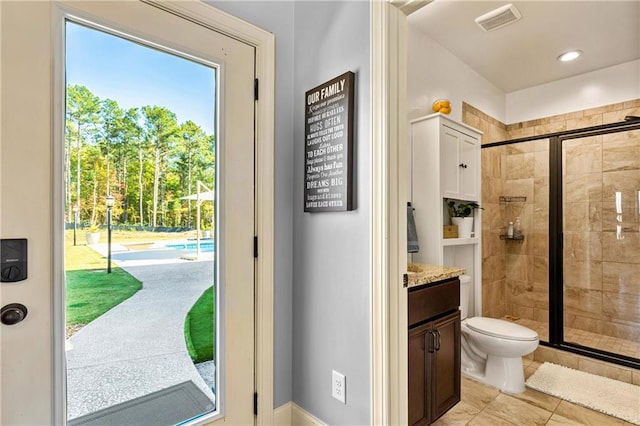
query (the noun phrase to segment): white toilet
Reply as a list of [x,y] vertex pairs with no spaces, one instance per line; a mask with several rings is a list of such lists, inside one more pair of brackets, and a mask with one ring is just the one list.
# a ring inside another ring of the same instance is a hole
[[461,312],[462,352],[461,357],[462,373],[483,383],[496,387],[507,393],[520,393],[525,391],[522,357],[532,352],[537,348],[539,341],[537,333],[529,328],[507,321],[492,318],[476,317],[468,318],[470,294],[472,290],[471,277],[463,274],[460,278]]

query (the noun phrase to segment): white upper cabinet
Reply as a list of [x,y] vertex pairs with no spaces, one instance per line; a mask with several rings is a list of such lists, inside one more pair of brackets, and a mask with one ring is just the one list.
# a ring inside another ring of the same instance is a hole
[[474,210],[474,231],[471,238],[444,238],[442,225],[450,225],[450,218],[446,203],[449,198],[457,200],[480,203],[481,187],[480,153],[482,133],[466,125],[456,122],[441,114],[437,113],[410,121],[411,147],[411,199],[416,225],[416,231],[420,248],[418,253],[411,253],[411,262],[463,267],[472,278],[474,287],[472,305],[475,309],[471,312],[481,312],[481,270],[482,266],[481,249],[481,209]]
[[479,164],[480,135],[471,129],[441,117],[439,125],[439,135],[441,170],[440,180],[441,186],[441,197],[449,198],[472,201],[479,201],[479,172]]
[[[473,272],[479,264],[480,221],[482,213],[478,210],[474,211],[475,224],[473,238],[443,238],[443,226],[451,223],[446,205],[447,199],[452,199],[479,203],[481,190],[480,156],[481,132],[463,124],[456,122],[441,114],[437,113],[416,119],[411,121],[410,131],[411,137],[411,186],[410,191],[420,248],[420,252],[412,255],[413,261],[442,265],[446,264],[466,267],[469,273],[479,277]],[[463,259],[460,255],[463,251],[462,245],[473,245],[469,250],[470,256]],[[457,256],[450,255],[455,251]]]

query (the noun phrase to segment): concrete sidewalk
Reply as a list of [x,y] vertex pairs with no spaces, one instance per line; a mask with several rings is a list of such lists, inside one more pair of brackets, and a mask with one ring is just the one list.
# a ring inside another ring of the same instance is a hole
[[125,260],[119,265],[143,283],[143,288],[133,296],[84,327],[69,339],[67,354],[67,384],[68,420],[178,384],[190,379],[214,402],[214,395],[199,374],[189,357],[184,339],[184,321],[187,313],[203,292],[213,284],[214,273],[213,261],[185,261],[177,259],[167,259],[157,262],[142,262],[138,259],[129,266]]

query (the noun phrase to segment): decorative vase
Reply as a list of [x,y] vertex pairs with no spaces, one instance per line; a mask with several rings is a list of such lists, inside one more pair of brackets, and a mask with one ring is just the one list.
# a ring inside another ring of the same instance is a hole
[[86,240],[88,245],[93,245],[98,244],[100,237],[100,232],[87,232],[86,235]]
[[451,219],[453,224],[458,226],[458,238],[470,238],[472,233],[473,226],[473,222],[474,218],[472,217],[453,217]]

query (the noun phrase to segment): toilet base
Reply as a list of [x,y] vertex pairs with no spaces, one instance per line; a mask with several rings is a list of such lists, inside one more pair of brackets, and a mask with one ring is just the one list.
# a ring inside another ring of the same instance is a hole
[[522,357],[509,358],[505,357],[498,357],[489,355],[486,362],[484,374],[482,372],[462,369],[463,374],[480,382],[497,388],[506,393],[514,394],[521,393],[525,391],[523,368],[522,363]]

